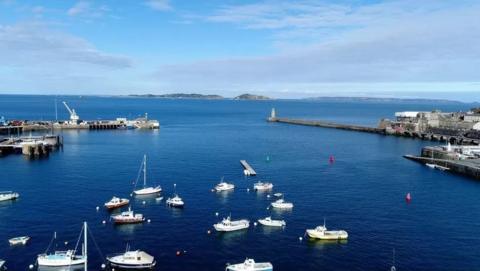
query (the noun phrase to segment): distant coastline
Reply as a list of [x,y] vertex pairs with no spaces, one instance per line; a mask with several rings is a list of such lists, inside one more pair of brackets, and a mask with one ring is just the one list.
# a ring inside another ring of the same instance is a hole
[[248,94],[242,94],[233,98],[226,98],[220,95],[212,94],[185,93],[173,93],[171,94],[131,94],[127,96],[132,97],[150,98],[171,99],[195,99],[218,100],[222,99],[245,100],[270,100],[271,98],[264,96],[260,95]]
[[[312,97],[301,99],[304,100],[319,101],[342,102],[361,102],[384,103],[390,102],[413,103],[418,103],[422,102],[435,103],[441,103],[462,104],[466,102],[444,99],[415,98],[404,98],[382,97],[366,97],[356,96],[348,97],[336,96],[338,97],[332,96],[333,97],[325,96],[320,97]],[[475,101],[471,103],[476,103]]]

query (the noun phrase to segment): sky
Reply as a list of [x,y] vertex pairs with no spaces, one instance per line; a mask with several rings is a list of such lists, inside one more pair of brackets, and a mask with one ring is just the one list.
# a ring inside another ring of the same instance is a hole
[[282,98],[325,96],[367,96],[444,98],[480,102],[480,0],[277,0],[273,1],[193,0],[138,0],[72,1],[64,0],[40,1],[0,0],[0,94],[75,94],[116,95],[152,93],[156,94],[180,92],[221,94],[228,97],[247,92]]

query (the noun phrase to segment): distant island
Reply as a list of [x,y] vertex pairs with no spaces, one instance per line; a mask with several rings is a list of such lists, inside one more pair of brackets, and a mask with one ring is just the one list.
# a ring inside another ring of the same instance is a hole
[[270,100],[270,98],[266,96],[259,95],[247,94],[243,94],[234,98],[234,100]]
[[152,94],[132,94],[128,96],[133,97],[155,98],[176,99],[223,99],[225,98],[219,95],[209,94],[201,94],[193,93],[189,94],[185,93],[175,93],[173,94],[158,94],[160,95]]
[[305,98],[304,100],[324,101],[341,102],[372,102],[376,103],[389,102],[415,103],[425,102],[432,103],[452,103],[455,104],[463,102],[458,101],[443,99],[439,99],[417,98],[403,98],[381,97],[340,97],[342,96],[335,97],[331,97],[325,96],[327,97],[313,97]]
[[[131,94],[127,96],[131,97],[152,98],[175,99],[206,99],[210,100],[229,99],[233,99],[231,98],[226,98],[222,96],[213,94],[208,94],[188,93],[175,93],[171,94]],[[268,100],[271,98],[264,96],[260,95],[248,94],[243,94],[233,98],[235,100]]]

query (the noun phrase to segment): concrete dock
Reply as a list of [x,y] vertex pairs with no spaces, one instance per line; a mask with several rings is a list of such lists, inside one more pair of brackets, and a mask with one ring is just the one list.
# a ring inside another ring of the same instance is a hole
[[456,160],[452,160],[432,158],[410,155],[405,155],[404,157],[411,160],[424,164],[433,164],[448,168],[448,172],[459,174],[480,180],[480,159]]
[[313,120],[302,120],[298,119],[280,118],[270,118],[269,121],[271,122],[275,122],[291,124],[297,125],[312,126],[327,128],[331,128],[338,129],[355,131],[359,132],[363,132],[381,134],[385,134],[385,130],[379,128],[363,126],[346,124],[341,124],[332,122]]
[[246,160],[240,160],[241,165],[243,166],[246,173],[248,172],[249,173],[245,175],[253,176],[256,176],[257,174],[254,169],[250,166]]
[[26,156],[34,158],[39,157],[44,157],[49,155],[51,151],[55,151],[59,147],[63,145],[63,140],[61,136],[55,135],[49,135],[45,136],[15,137],[5,138],[0,140],[0,156],[4,156],[10,154],[22,154]]

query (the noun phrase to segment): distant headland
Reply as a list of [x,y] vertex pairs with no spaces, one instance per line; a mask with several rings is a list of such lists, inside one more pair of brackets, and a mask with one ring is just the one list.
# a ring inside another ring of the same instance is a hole
[[272,99],[266,96],[250,94],[244,94],[237,96],[233,98],[226,98],[220,95],[212,94],[185,93],[174,93],[172,94],[131,94],[127,96],[132,97],[152,98],[175,99],[196,99],[217,100],[222,99],[245,100],[269,100]]

